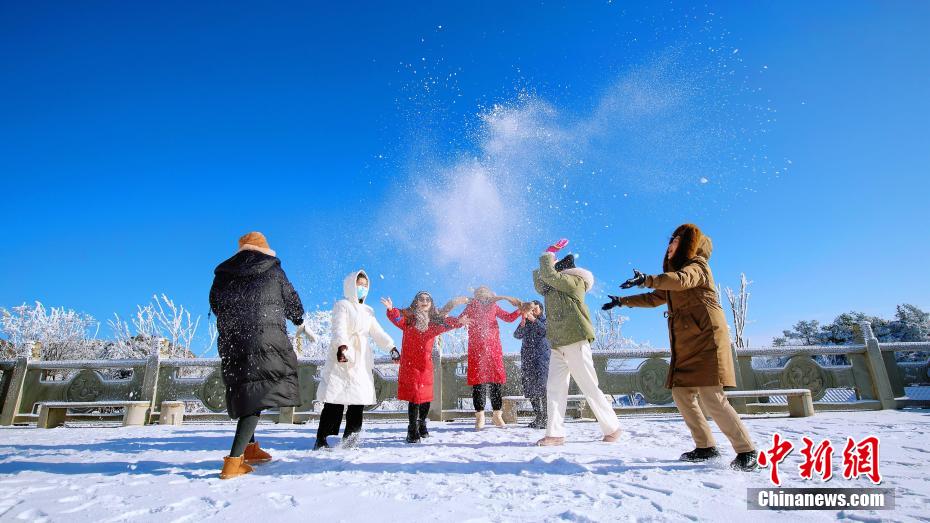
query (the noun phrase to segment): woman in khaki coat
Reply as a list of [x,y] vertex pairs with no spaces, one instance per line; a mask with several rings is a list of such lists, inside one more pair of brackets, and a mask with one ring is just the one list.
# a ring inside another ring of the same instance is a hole
[[678,227],[671,237],[663,263],[663,274],[649,276],[634,270],[634,276],[620,287],[626,289],[636,286],[651,288],[652,292],[625,297],[609,296],[612,300],[601,308],[607,310],[616,306],[641,307],[657,307],[666,303],[671,353],[671,361],[666,387],[671,389],[674,401],[692,434],[696,448],[681,455],[681,460],[696,462],[719,456],[714,439],[698,398],[738,452],[730,467],[739,470],[755,469],[757,453],[745,427],[724,395],[723,387],[736,387],[735,373],[726,319],[719,301],[712,273],[708,262],[712,249],[712,241],[694,224],[685,224]]

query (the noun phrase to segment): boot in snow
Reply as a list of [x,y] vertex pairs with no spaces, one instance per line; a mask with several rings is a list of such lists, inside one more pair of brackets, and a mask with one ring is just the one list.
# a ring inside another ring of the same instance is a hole
[[565,437],[552,437],[546,436],[536,442],[536,446],[559,446],[564,445]]
[[506,425],[502,417],[502,410],[496,410],[492,412],[492,420],[494,425],[499,428],[505,428]]
[[354,432],[342,438],[341,447],[344,449],[353,449],[358,447],[360,438],[360,432]]
[[535,417],[533,421],[527,427],[537,429],[545,428],[547,423],[547,417],[544,404],[542,399],[532,399],[531,402]]
[[529,401],[533,410],[534,418],[527,426],[529,428],[537,428],[536,426],[539,420],[539,411],[537,405],[536,399],[530,397]]
[[314,445],[313,450],[316,451],[320,449],[329,449],[330,447],[327,442],[325,438],[321,440],[319,439],[316,440]]
[[405,442],[411,444],[416,443],[420,443],[421,439],[418,429],[417,425],[411,424],[408,428],[407,436]]
[[617,430],[610,434],[604,436],[602,440],[604,442],[612,443],[617,441],[622,433],[622,429],[618,428]]
[[720,455],[716,447],[710,447],[702,448],[698,447],[691,451],[682,454],[678,460],[688,462],[701,462],[713,458],[719,457]]
[[253,464],[265,463],[271,461],[272,457],[269,453],[260,448],[257,441],[249,443],[246,448],[243,455],[244,463]]
[[220,479],[229,479],[247,474],[252,472],[253,468],[244,462],[244,456],[232,457],[226,456],[228,457],[224,457],[224,463],[221,471],[219,475]]
[[476,417],[475,430],[480,431],[484,428],[485,424],[485,411],[481,411],[476,413]]
[[425,418],[418,421],[418,433],[420,437],[424,439],[430,437],[427,426],[427,422]]
[[735,459],[730,464],[730,468],[739,471],[750,472],[757,468],[758,465],[757,460],[757,451],[751,451],[738,453]]

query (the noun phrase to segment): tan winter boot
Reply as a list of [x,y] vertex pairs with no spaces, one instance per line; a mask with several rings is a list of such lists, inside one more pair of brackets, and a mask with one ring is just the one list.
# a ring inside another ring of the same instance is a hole
[[226,456],[228,457],[224,457],[224,462],[222,470],[220,474],[220,479],[229,479],[253,472],[253,468],[244,462],[244,456],[232,457]]
[[480,431],[484,428],[485,424],[485,412],[481,411],[476,413],[475,431]]
[[506,428],[506,425],[502,417],[502,410],[496,410],[492,412],[492,421],[496,427],[501,428]]
[[622,433],[622,429],[618,428],[616,431],[608,435],[605,435],[601,441],[611,443],[617,441]]
[[244,462],[250,464],[266,463],[272,460],[272,456],[268,453],[259,447],[258,442],[257,441],[248,444],[243,454]]

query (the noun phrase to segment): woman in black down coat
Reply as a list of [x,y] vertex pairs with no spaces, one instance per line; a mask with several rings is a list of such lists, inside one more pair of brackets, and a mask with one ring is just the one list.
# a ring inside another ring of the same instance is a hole
[[546,397],[546,392],[551,346],[546,336],[547,330],[546,319],[543,313],[543,304],[539,301],[534,299],[532,309],[526,316],[514,333],[514,337],[522,340],[521,353],[521,368],[523,392],[525,397],[530,400],[536,418],[528,425],[532,428],[545,428],[547,420]]
[[269,461],[272,457],[259,447],[253,437],[262,409],[299,405],[298,365],[296,355],[288,336],[285,323],[286,318],[303,330],[303,307],[298,295],[282,269],[280,261],[261,233],[252,232],[239,239],[239,252],[215,268],[215,277],[210,293],[210,306],[217,319],[218,347],[226,393],[227,412],[232,419],[238,419],[237,430],[229,456],[225,458],[220,478],[225,479],[252,472],[249,464]]

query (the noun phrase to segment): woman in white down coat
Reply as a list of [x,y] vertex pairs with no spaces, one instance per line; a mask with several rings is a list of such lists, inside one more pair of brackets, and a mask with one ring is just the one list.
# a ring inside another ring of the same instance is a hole
[[369,343],[370,336],[381,349],[391,348],[391,354],[395,359],[399,357],[394,341],[382,328],[376,319],[373,309],[365,303],[368,293],[370,281],[363,269],[350,274],[345,278],[343,288],[345,297],[334,305],[332,321],[332,339],[323,369],[316,399],[325,403],[320,418],[314,450],[327,446],[326,436],[338,434],[344,411],[346,411],[346,425],[343,437],[343,446],[355,446],[362,426],[363,407],[377,403],[373,379],[374,355]]

